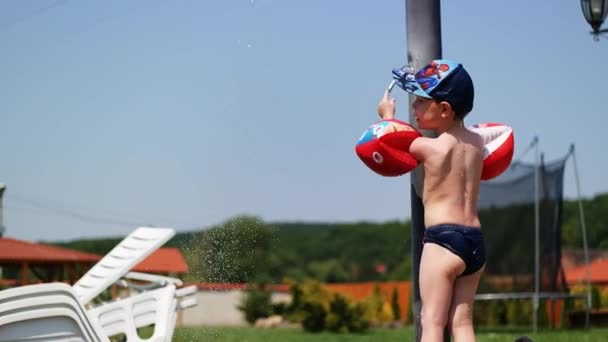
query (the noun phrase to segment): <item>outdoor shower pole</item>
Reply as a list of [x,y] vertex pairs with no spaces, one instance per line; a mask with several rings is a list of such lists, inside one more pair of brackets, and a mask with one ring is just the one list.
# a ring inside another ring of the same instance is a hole
[[[442,57],[441,44],[440,0],[405,0],[406,22],[407,58],[408,63],[414,70],[418,70],[432,60]],[[414,317],[416,341],[420,341],[422,329],[420,318],[421,304],[419,286],[419,268],[422,249],[422,239],[425,227],[424,222],[424,208],[421,200],[424,175],[422,167],[418,167],[411,174],[411,230],[412,252],[412,279],[413,283],[412,292],[413,297],[412,306]],[[416,127],[417,125],[412,112],[410,112],[409,123]],[[414,99],[414,95],[409,95],[410,107]],[[431,136],[432,132],[422,131],[425,136]]]

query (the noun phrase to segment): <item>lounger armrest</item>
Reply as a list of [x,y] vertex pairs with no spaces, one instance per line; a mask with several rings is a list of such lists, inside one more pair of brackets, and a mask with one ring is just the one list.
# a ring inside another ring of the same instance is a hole
[[196,298],[192,297],[190,298],[184,299],[179,301],[177,304],[177,309],[180,310],[184,310],[188,308],[196,306],[198,303]]
[[165,285],[168,284],[173,284],[177,286],[182,286],[183,282],[178,278],[168,277],[152,274],[137,272],[128,272],[123,278],[134,280],[145,281],[153,283],[157,283]]
[[194,295],[197,291],[197,287],[194,285],[190,285],[176,290],[176,292],[175,296],[178,298],[187,297],[185,296]]

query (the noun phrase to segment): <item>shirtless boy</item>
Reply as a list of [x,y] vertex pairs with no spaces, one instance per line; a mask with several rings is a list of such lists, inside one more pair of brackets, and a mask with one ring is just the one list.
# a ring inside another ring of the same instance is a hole
[[[421,315],[422,329],[422,341],[443,341],[443,329],[447,326],[455,341],[475,341],[472,316],[474,298],[485,263],[485,253],[484,242],[477,213],[477,203],[483,159],[483,140],[479,135],[466,129],[462,120],[473,108],[474,88],[471,78],[461,64],[445,60],[435,60],[410,77],[399,86],[416,96],[413,106],[414,116],[419,128],[438,132],[436,138],[420,137],[412,142],[409,152],[423,165],[425,173],[422,198],[425,211],[425,230],[419,275],[419,283],[422,305]],[[378,107],[378,114],[383,119],[393,119],[395,115],[395,103],[386,91]]]

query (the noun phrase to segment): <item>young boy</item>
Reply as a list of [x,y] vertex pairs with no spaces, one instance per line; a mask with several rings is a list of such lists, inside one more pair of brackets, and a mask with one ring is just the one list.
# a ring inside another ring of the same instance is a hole
[[[401,79],[401,88],[417,96],[412,106],[418,128],[437,131],[438,136],[434,138],[422,137],[413,141],[409,152],[423,165],[425,173],[422,198],[425,211],[425,230],[419,274],[419,283],[422,305],[421,315],[422,331],[422,341],[443,341],[443,329],[447,326],[455,341],[475,341],[472,319],[472,308],[475,294],[485,263],[485,249],[477,212],[477,203],[483,159],[483,142],[481,136],[464,128],[463,119],[473,108],[474,88],[471,78],[461,64],[445,60],[435,60],[413,75]],[[382,119],[393,119],[395,114],[395,104],[386,91],[378,107],[378,113]]]

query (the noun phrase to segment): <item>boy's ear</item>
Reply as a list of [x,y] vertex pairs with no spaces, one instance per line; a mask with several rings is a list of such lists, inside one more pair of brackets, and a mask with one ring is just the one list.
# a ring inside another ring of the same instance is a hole
[[441,117],[444,118],[452,118],[454,115],[452,108],[450,103],[446,101],[442,101],[440,102],[441,110]]

